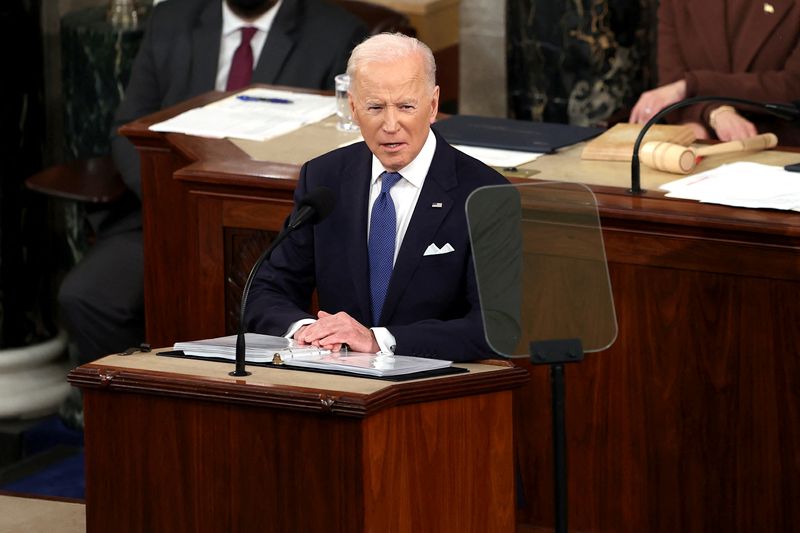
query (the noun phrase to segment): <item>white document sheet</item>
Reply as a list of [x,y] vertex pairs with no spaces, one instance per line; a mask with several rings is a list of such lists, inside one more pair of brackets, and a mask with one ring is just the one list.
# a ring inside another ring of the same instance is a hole
[[701,202],[751,208],[767,208],[800,211],[800,173],[785,171],[783,167],[750,162],[736,162],[662,185],[660,189],[668,191],[667,197],[697,200]]
[[173,132],[204,137],[219,138],[227,137],[258,141],[262,141],[282,135],[310,123],[317,122],[335,113],[336,109],[335,97],[260,88],[252,88],[199,108],[192,109],[165,121],[150,126],[150,130],[162,132]]
[[[245,333],[246,349],[246,360],[250,362],[272,362],[276,354],[284,358],[290,358],[296,356],[323,356],[331,353],[327,350],[307,345],[298,345],[295,340],[282,337],[250,333]],[[192,341],[174,343],[173,349],[182,351],[187,355],[197,357],[218,358],[235,360],[237,335],[229,335],[229,336]]]
[[351,352],[335,352],[327,355],[307,356],[301,355],[288,358],[283,361],[285,365],[326,370],[330,370],[381,377],[402,375],[448,368],[452,365],[452,361],[397,355],[389,355]]
[[530,152],[524,152],[483,147],[460,145],[452,145],[457,149],[489,166],[504,168],[516,167],[536,159],[545,154]]

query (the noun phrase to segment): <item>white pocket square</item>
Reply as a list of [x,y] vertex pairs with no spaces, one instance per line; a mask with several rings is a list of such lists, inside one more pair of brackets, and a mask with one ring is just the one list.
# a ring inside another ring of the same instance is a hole
[[434,243],[431,243],[424,252],[423,256],[438,255],[454,252],[454,249],[450,243],[447,243],[440,248]]

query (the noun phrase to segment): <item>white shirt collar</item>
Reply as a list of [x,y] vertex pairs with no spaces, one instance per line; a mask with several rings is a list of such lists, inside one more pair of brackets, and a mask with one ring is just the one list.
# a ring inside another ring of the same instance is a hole
[[222,37],[224,38],[246,26],[252,26],[265,33],[269,32],[275,17],[283,1],[279,0],[273,7],[256,19],[252,21],[245,20],[236,15],[230,8],[224,0],[222,2]]
[[[436,137],[430,128],[427,137],[418,155],[405,167],[398,171],[405,179],[419,189],[421,189],[429,170],[435,153],[436,145]],[[373,153],[372,158],[372,169],[370,185],[374,185],[377,180],[383,172],[388,171],[383,166],[377,157]]]

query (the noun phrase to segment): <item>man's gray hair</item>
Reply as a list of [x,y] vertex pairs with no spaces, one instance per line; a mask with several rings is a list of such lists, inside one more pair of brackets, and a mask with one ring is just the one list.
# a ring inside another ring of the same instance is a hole
[[354,80],[357,72],[371,62],[389,62],[405,58],[414,55],[419,55],[423,61],[424,72],[428,86],[432,91],[436,84],[436,66],[432,51],[428,46],[417,39],[400,33],[382,33],[370,37],[354,48],[348,61],[347,74]]

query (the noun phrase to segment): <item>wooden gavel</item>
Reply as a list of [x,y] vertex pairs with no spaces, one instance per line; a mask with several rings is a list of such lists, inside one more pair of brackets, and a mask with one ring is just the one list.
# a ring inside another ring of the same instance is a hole
[[667,142],[650,142],[644,143],[639,152],[640,161],[648,167],[667,172],[685,174],[689,173],[696,165],[698,157],[712,155],[738,152],[743,151],[759,151],[777,146],[777,137],[771,133],[764,133],[750,138],[695,148]]

